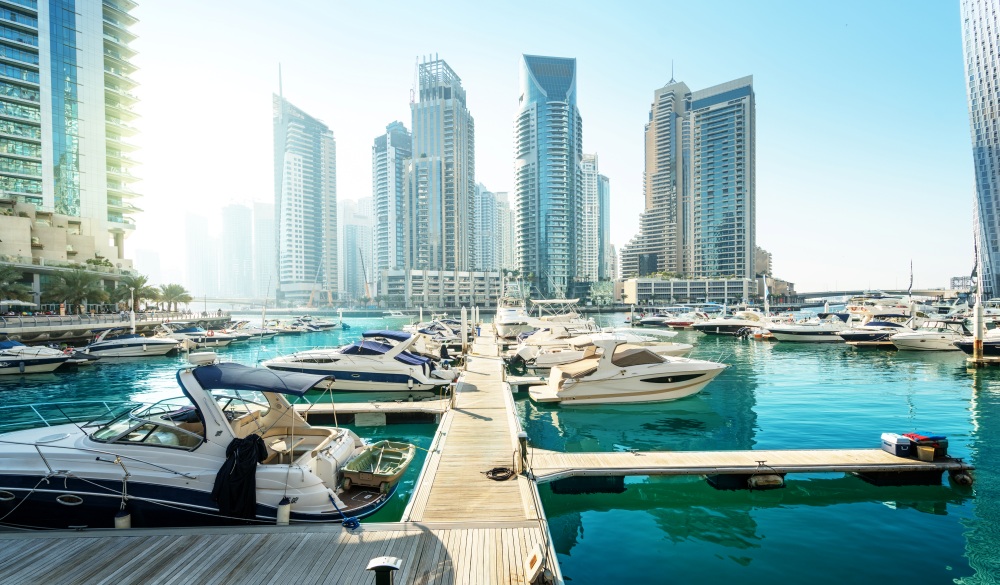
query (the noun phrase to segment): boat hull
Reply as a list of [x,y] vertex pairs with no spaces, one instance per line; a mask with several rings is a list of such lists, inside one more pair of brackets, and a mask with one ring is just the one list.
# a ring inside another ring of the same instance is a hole
[[39,373],[46,373],[54,371],[70,358],[68,356],[34,359],[26,359],[14,357],[0,357],[0,375],[13,375]]
[[537,402],[556,402],[562,406],[600,404],[652,403],[676,400],[696,394],[724,370],[724,365],[695,371],[667,373],[659,372],[617,379],[576,380],[568,387],[552,380],[547,385],[533,386],[529,388],[530,397]]
[[735,336],[740,331],[745,329],[759,326],[759,324],[749,324],[745,323],[731,324],[709,324],[694,324],[693,329],[705,334],[716,335],[722,335]]
[[523,322],[511,323],[504,323],[494,322],[495,329],[499,337],[510,339],[518,336],[523,333],[534,331],[535,327]]
[[768,330],[777,341],[790,342],[808,342],[812,343],[823,342],[844,342],[843,338],[839,335],[840,331],[834,330],[811,330],[807,329],[799,330],[769,328]]
[[[983,341],[983,355],[990,357],[1000,357],[1000,341]],[[955,345],[958,349],[971,356],[973,352],[973,342],[970,340],[963,340],[955,342]]]
[[347,391],[370,391],[393,392],[420,391],[433,391],[451,382],[447,380],[426,380],[401,373],[386,373],[353,371],[302,367],[298,365],[294,366],[288,366],[277,364],[265,364],[270,369],[289,372],[295,372],[330,376],[334,376],[334,381],[324,386],[322,390]]
[[959,351],[959,348],[954,345],[955,338],[951,337],[939,337],[935,338],[923,337],[919,338],[915,337],[895,338],[890,339],[894,346],[901,350],[920,351]]
[[177,343],[170,344],[164,343],[145,343],[143,344],[134,344],[111,346],[104,347],[96,346],[86,347],[82,351],[90,355],[104,358],[127,357],[141,357],[162,356],[176,350],[178,346]]

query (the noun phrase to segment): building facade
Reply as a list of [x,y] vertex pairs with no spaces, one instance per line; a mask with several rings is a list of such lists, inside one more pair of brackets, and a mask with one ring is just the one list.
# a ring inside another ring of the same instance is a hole
[[209,229],[209,223],[206,217],[188,212],[185,216],[184,227],[184,240],[186,247],[186,279],[185,284],[190,292],[195,298],[220,295],[220,255],[209,252],[220,248],[219,238],[215,237],[216,231]]
[[385,134],[376,137],[372,149],[372,176],[375,232],[374,237],[374,267],[368,267],[378,275],[382,269],[399,268],[404,265],[404,177],[405,161],[412,157],[412,136],[402,122],[395,121],[387,125]]
[[277,244],[275,230],[274,203],[255,202],[253,208],[253,245],[254,253],[253,257],[254,283],[253,297],[264,299],[273,298],[277,286],[276,271],[276,249]]
[[772,275],[772,256],[770,252],[756,245],[755,250],[755,266],[754,270],[756,276],[768,275]]
[[519,110],[514,119],[516,262],[522,277],[528,278],[544,297],[565,297],[577,275],[578,231],[581,223],[582,157],[582,118],[576,105],[576,59],[523,55],[520,70]]
[[515,255],[515,244],[516,240],[514,211],[511,206],[508,192],[495,192],[497,211],[497,227],[499,234],[497,239],[500,248],[499,253],[499,270],[516,270]]
[[383,270],[379,279],[380,285],[379,294],[390,306],[454,308],[473,305],[483,307],[495,306],[499,298],[501,287],[501,273],[493,271],[449,271]]
[[1000,110],[1000,89],[997,84],[997,76],[1000,69],[1000,0],[962,0],[961,4],[964,54],[976,190],[974,213],[977,249],[981,260],[982,272],[979,276],[985,299],[996,295],[1000,288],[997,278],[1000,273],[1000,187],[1000,122],[997,115]]
[[280,302],[287,304],[323,303],[332,305],[338,298],[338,256],[336,174],[336,147],[333,133],[325,124],[296,107],[281,96],[275,95],[273,101],[274,145],[274,185],[277,251],[277,295]]
[[600,231],[601,224],[600,209],[600,180],[598,155],[594,154],[583,154],[581,161],[580,222],[577,230],[576,247],[576,279],[582,281],[593,282],[598,280],[601,254]]
[[749,76],[692,93],[686,84],[672,80],[655,92],[645,133],[645,167],[644,176],[645,208],[640,223],[640,231],[622,251],[621,270],[625,277],[665,273],[711,278],[728,277],[753,278],[754,272],[755,220],[755,98]]
[[137,4],[129,0],[107,0],[87,3],[80,0],[7,1],[0,5],[0,197],[33,204],[42,210],[87,221],[96,230],[108,233],[108,238],[99,238],[97,254],[117,260],[124,259],[124,239],[135,229],[132,214],[140,210],[133,204],[138,195],[131,189],[134,146],[126,140],[137,132],[129,123],[137,117],[132,108],[138,99],[130,92],[138,85],[131,77],[136,69],[130,61],[136,52],[128,46],[137,38],[130,29],[138,21],[130,14]]
[[220,281],[220,292],[224,297],[245,298],[251,296],[253,287],[253,218],[251,209],[245,205],[233,204],[222,207]]
[[598,175],[598,241],[599,247],[598,270],[598,280],[605,280],[614,278],[613,267],[615,263],[613,247],[610,240],[610,179],[604,175]]
[[475,264],[475,244],[473,237],[475,197],[475,169],[474,122],[466,102],[466,94],[460,79],[444,60],[434,58],[418,65],[418,89],[411,104],[412,124],[412,158],[406,162],[404,172],[404,268],[423,270],[469,270]]
[[343,301],[352,302],[374,294],[373,277],[373,198],[367,197],[356,201],[346,200],[340,202],[339,216],[341,233],[340,288]]

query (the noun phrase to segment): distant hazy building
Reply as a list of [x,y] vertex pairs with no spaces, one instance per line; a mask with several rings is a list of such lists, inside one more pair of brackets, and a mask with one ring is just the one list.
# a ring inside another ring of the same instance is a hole
[[673,80],[656,91],[645,131],[645,167],[644,176],[645,208],[640,221],[640,231],[622,251],[622,274],[626,277],[664,272],[709,278],[730,276],[752,278],[754,270],[755,220],[755,100],[750,76],[691,93],[685,84]]
[[333,132],[323,123],[276,94],[273,101],[274,143],[274,184],[277,244],[278,298],[290,304],[314,303],[335,301],[338,297],[337,276],[337,247],[336,150]]
[[412,136],[403,123],[398,121],[388,124],[385,134],[376,137],[372,149],[372,175],[374,215],[374,267],[369,267],[378,275],[382,269],[397,268],[404,266],[404,179],[405,161],[412,157]]
[[[106,232],[108,237],[97,238],[95,253],[117,264],[124,259],[124,238],[135,229],[132,215],[140,210],[133,204],[138,195],[130,186],[137,179],[131,174],[133,145],[124,140],[137,133],[131,122],[138,116],[132,109],[136,102],[133,58],[135,51],[129,46],[137,36],[130,30],[137,21],[131,14],[136,5],[130,0],[104,0],[100,2],[13,0],[0,4],[0,176],[0,199],[31,203],[43,211],[85,220],[96,231]],[[72,258],[81,263],[95,256]]]
[[619,268],[619,263],[618,254],[615,246],[610,244],[609,261],[609,277],[613,280],[618,280],[621,276]]
[[1000,289],[997,279],[1000,274],[1000,178],[1000,89],[996,81],[1000,68],[1000,3],[996,0],[961,0],[965,63],[976,190],[975,220],[978,239],[977,248],[981,256],[983,272],[980,276],[985,298],[994,297]]
[[614,248],[610,242],[610,179],[604,175],[598,175],[598,210],[599,222],[598,235],[599,251],[598,278],[602,280],[614,278],[614,266],[616,262]]
[[165,284],[168,283],[161,268],[161,256],[158,251],[147,249],[134,249],[134,266],[136,271],[146,276],[153,285]]
[[580,218],[576,238],[576,260],[577,264],[575,278],[580,281],[592,282],[598,280],[601,254],[600,235],[601,220],[600,216],[599,173],[598,155],[594,154],[583,154],[581,164]]
[[474,122],[466,103],[466,93],[457,74],[443,60],[435,59],[418,64],[419,86],[411,104],[412,122],[412,158],[406,162],[404,173],[404,267],[409,269],[432,270],[469,270],[475,262],[475,244],[473,240],[475,184]]
[[345,200],[340,202],[339,219],[341,223],[341,257],[340,266],[341,290],[347,301],[355,301],[365,296],[366,292],[374,294],[373,279],[373,240],[372,197],[366,197],[357,201]]
[[253,208],[253,261],[254,283],[253,297],[264,299],[273,299],[277,285],[276,272],[276,249],[277,244],[275,230],[274,205],[269,203],[255,202]]
[[759,246],[755,246],[755,265],[754,272],[756,276],[767,275],[772,275],[772,254]]
[[220,293],[225,297],[248,297],[252,294],[253,278],[253,222],[251,209],[243,205],[234,204],[222,207],[221,224]]
[[187,213],[184,222],[184,240],[187,248],[186,253],[186,266],[187,270],[186,281],[187,287],[194,297],[217,296],[220,292],[219,281],[220,267],[220,254],[216,253],[219,248],[219,239],[212,235],[216,232],[209,230],[208,220],[203,216]]
[[515,255],[515,241],[516,243],[514,212],[510,204],[508,192],[495,192],[497,211],[497,228],[499,232],[498,241],[500,249],[499,260],[499,269],[504,270],[516,270]]
[[565,297],[577,272],[577,241],[581,210],[581,195],[582,119],[576,105],[576,59],[523,55],[520,70],[519,109],[514,122],[516,236],[517,264],[523,277],[532,276],[534,285],[546,297]]

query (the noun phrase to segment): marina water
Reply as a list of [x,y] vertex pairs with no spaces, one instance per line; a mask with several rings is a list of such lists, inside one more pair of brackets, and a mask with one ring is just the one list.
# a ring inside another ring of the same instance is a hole
[[[961,352],[929,353],[853,349],[843,344],[803,344],[759,342],[681,332],[674,340],[696,344],[691,357],[721,361],[731,366],[697,395],[672,402],[645,405],[539,406],[520,393],[516,402],[533,447],[570,451],[878,448],[881,432],[931,431],[949,436],[949,452],[977,466],[973,488],[950,485],[946,477],[942,486],[876,487],[842,473],[789,475],[784,489],[769,491],[717,491],[699,477],[627,477],[623,493],[556,494],[550,485],[539,486],[556,551],[567,582],[583,584],[617,582],[707,582],[730,578],[750,582],[869,583],[1000,583],[1000,368],[969,369]],[[81,371],[0,379],[2,406],[47,402],[153,400],[177,395],[176,370],[186,365],[180,356],[149,359],[106,361]],[[274,356],[317,346],[335,346],[357,339],[365,328],[399,328],[405,320],[351,320],[352,329],[276,339],[219,350],[223,359],[251,365]],[[365,521],[399,521],[436,429],[431,423],[377,427],[350,427],[366,439],[400,439],[421,447],[391,503]],[[375,398],[368,393],[339,393],[337,401],[367,401]],[[602,325],[622,324],[624,314],[597,316]],[[378,399],[408,399],[383,394]]]

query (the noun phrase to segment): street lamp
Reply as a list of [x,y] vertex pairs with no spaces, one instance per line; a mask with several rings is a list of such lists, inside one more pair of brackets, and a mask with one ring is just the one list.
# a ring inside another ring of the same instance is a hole
[[130,312],[131,310],[134,314],[134,294],[135,290],[134,287],[128,287],[130,291]]

